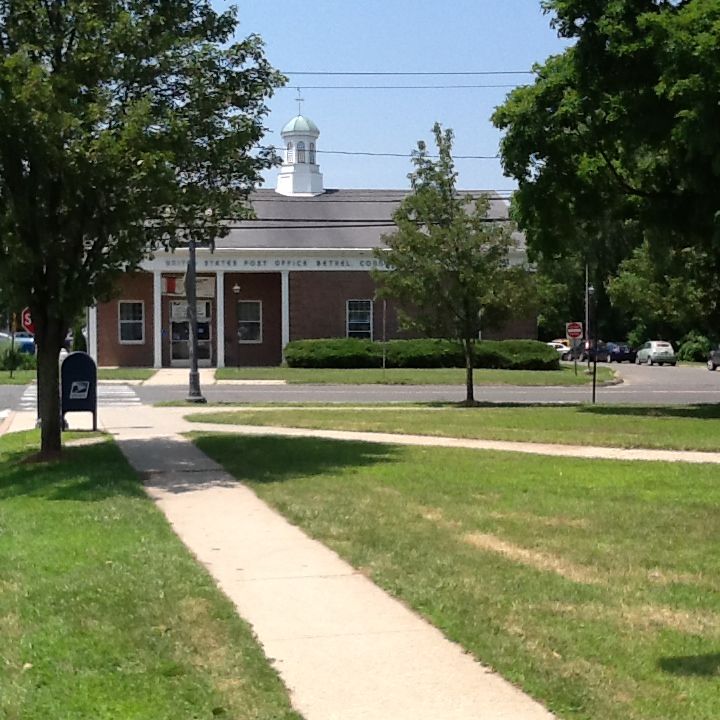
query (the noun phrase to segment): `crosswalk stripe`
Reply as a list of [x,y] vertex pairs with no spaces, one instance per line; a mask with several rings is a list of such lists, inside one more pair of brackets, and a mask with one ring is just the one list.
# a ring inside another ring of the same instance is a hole
[[[98,407],[111,407],[134,406],[140,405],[141,401],[132,388],[127,385],[98,385]],[[33,383],[26,388],[19,402],[18,407],[21,411],[34,411],[37,406],[37,385]]]

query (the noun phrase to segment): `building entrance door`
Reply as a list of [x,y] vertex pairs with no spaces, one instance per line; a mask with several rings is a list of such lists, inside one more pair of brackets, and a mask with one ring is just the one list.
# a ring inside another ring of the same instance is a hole
[[[170,301],[170,327],[171,349],[170,361],[172,367],[189,367],[189,355],[190,333],[189,322],[187,318],[187,301]],[[198,355],[198,366],[205,367],[211,367],[212,355],[211,333],[212,325],[212,306],[210,301],[197,301]]]

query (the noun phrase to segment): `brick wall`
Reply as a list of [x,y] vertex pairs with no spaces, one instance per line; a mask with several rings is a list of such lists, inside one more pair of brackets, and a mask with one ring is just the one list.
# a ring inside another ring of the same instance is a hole
[[[268,366],[279,365],[282,359],[281,310],[281,277],[279,273],[257,273],[235,274],[227,273],[224,278],[225,316],[225,366]],[[262,304],[262,342],[258,344],[238,343],[238,324],[237,301],[260,300]],[[232,287],[237,283],[240,287],[239,293],[235,294]]]
[[[103,366],[148,367],[153,365],[153,277],[151,273],[139,272],[123,276],[121,297],[98,306],[98,365]],[[119,337],[118,305],[121,300],[142,301],[144,306],[144,342],[140,344],[120,344]]]
[[[290,294],[290,340],[317,338],[346,337],[346,300],[372,300],[377,289],[369,272],[291,272],[289,276]],[[388,339],[398,337],[397,317],[393,303],[388,301],[386,309],[386,335]],[[380,299],[374,302],[373,317],[373,331],[374,339],[379,340],[383,335],[383,304]]]

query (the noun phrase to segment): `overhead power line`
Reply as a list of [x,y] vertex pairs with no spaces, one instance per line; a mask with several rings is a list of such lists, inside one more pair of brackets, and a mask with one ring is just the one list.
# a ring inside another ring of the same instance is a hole
[[[315,150],[319,154],[329,154],[353,156],[389,157],[394,157],[411,159],[413,153],[391,153],[375,152],[353,151],[319,150]],[[487,156],[483,155],[453,155],[453,159],[481,159],[486,160],[499,159],[498,155]],[[428,155],[429,158],[437,158],[440,156],[434,155]]]
[[485,76],[508,75],[531,75],[535,72],[531,70],[501,70],[499,71],[421,71],[417,72],[387,71],[364,71],[360,72],[352,71],[282,71],[284,75],[323,76]]
[[[309,85],[303,84],[301,89],[340,90],[412,90],[431,89],[435,90],[452,89],[507,89],[519,87],[526,83],[517,83],[515,84],[453,84],[431,85]],[[285,86],[280,89],[291,90],[296,88]]]
[[[383,152],[357,151],[343,151],[318,149],[314,151],[318,154],[328,154],[348,156],[388,157],[392,157],[408,159],[412,159],[412,152],[399,153]],[[453,159],[492,160],[499,159],[499,155],[457,155],[453,154]],[[260,149],[267,150],[282,151],[283,147],[266,147]],[[425,157],[433,159],[439,158],[439,156],[430,154]]]

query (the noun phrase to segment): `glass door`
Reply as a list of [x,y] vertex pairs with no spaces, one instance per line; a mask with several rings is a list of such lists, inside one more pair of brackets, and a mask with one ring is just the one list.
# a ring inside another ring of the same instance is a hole
[[[171,366],[180,367],[189,367],[189,359],[190,329],[187,317],[187,301],[171,301],[170,308]],[[197,301],[198,355],[198,366],[211,367],[212,354],[211,335],[212,324],[211,309],[211,301]]]

